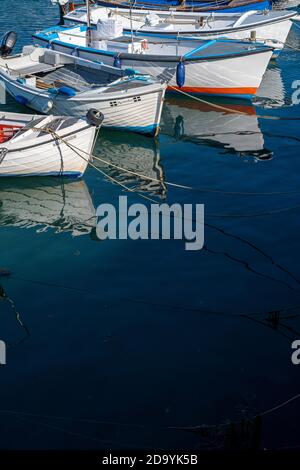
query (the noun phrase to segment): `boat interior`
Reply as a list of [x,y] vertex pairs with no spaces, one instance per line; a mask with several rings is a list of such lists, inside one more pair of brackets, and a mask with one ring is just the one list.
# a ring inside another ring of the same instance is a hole
[[[213,12],[209,13],[204,12],[191,14],[190,16],[180,14],[180,10],[174,14],[173,12],[156,14],[138,13],[134,11],[130,17],[130,12],[121,12],[110,10],[108,14],[98,9],[93,10],[92,19],[95,24],[106,16],[115,19],[122,18],[123,28],[130,29],[132,24],[133,31],[170,31],[174,30],[178,31],[205,32],[210,32],[212,28],[216,30],[228,30],[242,26],[248,27],[263,22],[270,22],[282,18],[295,15],[297,13],[290,11],[258,11],[252,10],[244,12],[242,15],[238,13],[220,13],[216,16]],[[78,12],[77,19],[84,20],[83,12]]]
[[39,48],[31,46],[25,46],[21,55],[8,57],[4,59],[0,59],[0,64],[8,70],[13,78],[21,83],[47,91],[53,89],[67,87],[77,92],[91,92],[95,89],[101,88],[103,93],[110,91],[109,86],[113,86],[115,91],[126,90],[131,88],[142,87],[148,79],[145,77],[134,77],[134,71],[130,70],[123,70],[98,63],[93,63],[54,51],[43,48]]
[[67,118],[59,116],[51,116],[26,115],[20,115],[19,117],[13,113],[7,113],[0,116],[0,144],[7,142],[14,137],[15,141],[20,137],[30,137],[30,135],[34,133],[36,138],[37,137],[45,135],[44,127],[47,126],[47,134],[50,129],[55,132],[59,131],[76,124],[79,120],[73,117]]
[[10,140],[14,137],[24,129],[26,128],[26,130],[38,123],[44,121],[45,116],[39,116],[29,115],[23,114],[25,115],[14,113],[0,113],[0,144],[4,143]]

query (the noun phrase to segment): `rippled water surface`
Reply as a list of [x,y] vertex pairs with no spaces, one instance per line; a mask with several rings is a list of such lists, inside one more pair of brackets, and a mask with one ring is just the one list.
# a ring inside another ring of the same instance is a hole
[[[300,78],[300,31],[294,25],[288,40],[294,49],[285,49],[278,60],[270,65],[254,103],[222,102],[224,108],[183,97],[167,97],[160,134],[157,140],[133,134],[101,131],[95,150],[106,161],[156,180],[151,181],[101,166],[107,177],[91,168],[82,180],[30,179],[0,181],[0,267],[12,271],[11,277],[1,276],[0,338],[8,342],[7,365],[0,368],[0,448],[155,448],[227,447],[232,440],[230,429],[222,424],[250,418],[251,438],[241,437],[240,424],[236,424],[237,438],[234,445],[247,446],[259,433],[256,415],[272,410],[262,416],[260,445],[267,448],[299,445],[298,420],[300,402],[296,399],[276,410],[271,409],[300,393],[299,368],[291,363],[291,341],[300,338],[300,258],[299,254],[300,204],[299,106],[292,103],[292,82]],[[127,194],[130,203],[143,202],[138,192],[162,202],[205,203],[205,248],[198,252],[186,252],[182,241],[98,241],[95,232],[95,209],[103,202],[117,203],[119,195]],[[18,46],[29,42],[33,31],[57,23],[57,10],[46,0],[1,0],[0,33],[13,29],[19,32]],[[213,425],[206,433],[191,433],[169,427]],[[167,186],[167,181],[202,189],[194,191]],[[25,111],[9,98],[5,109]],[[108,176],[137,191],[127,193]]]

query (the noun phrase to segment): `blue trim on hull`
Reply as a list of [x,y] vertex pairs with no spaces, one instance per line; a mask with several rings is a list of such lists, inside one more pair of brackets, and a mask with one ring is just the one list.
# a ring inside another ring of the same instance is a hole
[[[57,45],[65,47],[69,49],[81,51],[95,54],[99,56],[106,56],[115,57],[117,52],[113,52],[102,49],[97,49],[85,46],[77,46],[73,44],[64,42],[57,39],[57,32],[47,36],[44,34],[47,33],[47,29],[39,33],[34,34],[33,37],[39,41]],[[225,54],[218,54],[203,56],[205,57],[197,56],[191,57],[190,61],[191,60],[204,59],[208,60],[212,60],[220,58],[244,56],[248,54],[243,51],[238,51]],[[220,39],[208,40],[204,40],[205,44],[192,50],[188,54],[189,57],[197,51],[210,45],[216,42],[231,42],[244,44],[246,41],[236,40],[232,40],[225,38],[218,38]],[[261,43],[256,43],[256,49],[255,53],[266,50],[272,50],[272,48],[265,45]],[[61,28],[61,30],[67,31],[75,27],[69,27],[67,28]],[[180,40],[187,40],[190,38],[182,38]],[[145,33],[143,37],[147,37],[148,33]],[[173,38],[173,36],[169,36],[168,39]],[[162,37],[158,35],[155,37],[159,38]],[[183,57],[184,58],[188,57],[185,54]],[[126,36],[130,34],[125,33]],[[174,35],[174,40],[176,37]],[[136,72],[138,71],[132,69]]]
[[[230,5],[222,4],[220,9],[211,9],[210,3],[198,3],[188,4],[185,11],[193,12],[193,8],[200,8],[202,9],[194,12],[197,14],[202,12],[225,13],[244,12],[252,10],[264,10],[272,8],[272,3],[267,0],[265,1],[252,3],[237,7],[230,7]],[[168,11],[175,7],[179,7],[179,1],[177,5],[173,5],[164,3],[158,4],[143,4],[143,2],[136,2],[134,6],[136,9],[155,10],[160,10],[159,6],[164,6],[164,11]],[[111,8],[130,8],[129,2],[117,5],[113,5],[110,3],[105,1],[98,1],[96,2],[100,5],[105,6]],[[217,2],[213,5],[216,6]]]
[[[132,132],[149,135],[153,136],[154,135],[155,135],[159,127],[157,124],[153,124],[155,125],[145,126],[123,126],[125,127],[120,126],[106,127],[106,129],[111,130],[123,131]],[[103,127],[105,127],[104,124]]]
[[76,178],[77,179],[83,176],[83,173],[79,172],[65,172],[62,174],[58,172],[50,172],[46,173],[42,173],[44,174],[38,173],[22,174],[16,175],[15,173],[9,174],[0,174],[0,178],[12,177],[14,178],[23,177],[47,177],[51,176],[56,177]]

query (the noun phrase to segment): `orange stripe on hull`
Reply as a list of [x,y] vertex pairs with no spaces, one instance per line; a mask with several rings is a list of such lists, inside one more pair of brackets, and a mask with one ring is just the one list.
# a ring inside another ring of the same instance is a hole
[[188,93],[198,93],[202,94],[223,95],[255,95],[258,88],[252,87],[230,88],[216,88],[196,87],[192,87],[184,86],[180,88],[177,86],[171,86],[167,88],[169,89],[167,90],[177,90],[182,91]]

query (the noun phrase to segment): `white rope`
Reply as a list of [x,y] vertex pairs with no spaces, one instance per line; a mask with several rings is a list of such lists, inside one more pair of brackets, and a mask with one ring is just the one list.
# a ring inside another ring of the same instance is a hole
[[[106,165],[128,174],[138,177],[142,179],[153,181],[161,184],[162,182],[160,179],[155,178],[145,175],[138,173],[107,161],[98,156],[91,153],[90,154],[68,142],[67,142],[61,137],[56,135],[61,141],[67,145],[72,149],[77,152],[81,152],[87,155],[89,159],[89,163],[89,164],[99,172],[110,178],[114,182],[124,187],[124,189],[134,192],[134,190],[132,190],[118,181],[114,178],[108,175],[90,162],[91,159],[94,159]],[[218,190],[215,190],[207,188],[199,188],[172,182],[164,181],[163,183],[167,186],[170,186],[182,189],[201,192],[209,192],[223,194],[235,195],[256,196],[284,195],[299,194],[300,191],[282,192],[234,192]]]
[[[51,133],[54,137],[55,138],[59,140],[70,148],[79,156],[84,160],[92,167],[97,171],[103,175],[108,178],[116,184],[121,186],[124,189],[131,192],[136,193],[137,193],[134,189],[128,187],[111,176],[109,175],[91,162],[92,157],[98,159],[91,152],[90,154],[79,148],[74,146],[55,133],[55,132],[50,129],[44,128],[46,129],[42,129],[43,131]],[[140,193],[138,193],[138,194],[145,199],[150,201],[151,202],[157,203],[157,201],[151,198]],[[82,152],[88,156],[88,158],[85,158],[77,152]]]
[[[170,88],[177,92],[182,94],[190,98],[203,103],[220,110],[225,111],[228,113],[232,113],[237,114],[249,116],[250,115],[246,112],[237,110],[234,109],[234,110],[224,106],[218,105],[209,101],[205,100],[202,99],[186,92],[185,92],[179,88],[168,84],[168,88]],[[258,118],[273,120],[300,120],[300,117],[285,117],[266,115],[261,115],[259,114],[255,116]]]
[[[31,130],[48,133],[52,135],[57,140],[59,140],[72,150],[81,158],[89,164],[93,168],[116,184],[120,185],[125,190],[136,193],[135,189],[130,188],[108,174],[97,166],[93,164],[91,160],[94,159],[108,166],[118,170],[132,175],[145,180],[156,182],[162,184],[162,180],[138,173],[107,161],[98,156],[87,152],[66,141],[63,137],[60,136],[51,129],[47,127],[35,128],[31,128]],[[300,193],[300,191],[290,191],[268,192],[240,192],[217,190],[206,188],[199,188],[167,181],[163,181],[164,185],[192,191],[207,192],[219,194],[253,196],[289,195],[298,194]],[[158,202],[142,194],[140,196],[152,202]],[[85,154],[85,157],[80,154]]]

